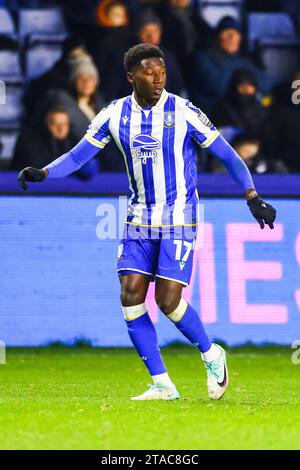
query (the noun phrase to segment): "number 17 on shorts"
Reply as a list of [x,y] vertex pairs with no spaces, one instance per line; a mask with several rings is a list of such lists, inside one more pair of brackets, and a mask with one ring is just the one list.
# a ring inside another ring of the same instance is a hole
[[161,243],[156,276],[159,277],[177,281],[185,285],[189,285],[193,264],[193,257],[196,240],[172,239],[167,240],[162,240]]

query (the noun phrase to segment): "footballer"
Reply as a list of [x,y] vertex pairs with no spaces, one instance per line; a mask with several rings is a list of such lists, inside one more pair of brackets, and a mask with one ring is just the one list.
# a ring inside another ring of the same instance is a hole
[[263,230],[265,223],[272,229],[276,214],[275,209],[261,199],[257,193],[247,166],[200,109],[187,100],[170,93],[165,89],[166,71],[163,52],[157,47],[150,44],[138,44],[128,50],[124,57],[124,64],[128,79],[134,89],[132,95],[114,101],[94,118],[85,135],[75,147],[42,169],[28,167],[19,172],[19,182],[23,189],[27,188],[26,182],[40,182],[46,178],[62,178],[76,171],[93,157],[113,139],[124,158],[131,192],[124,232],[119,248],[117,271],[121,286],[121,305],[129,335],[134,347],[151,375],[153,382],[145,392],[130,399],[135,400],[173,400],[179,398],[179,394],[166,369],[158,344],[156,331],[147,311],[145,300],[150,282],[155,281],[155,299],[160,309],[181,333],[199,350],[207,372],[208,396],[216,401],[224,395],[229,382],[225,350],[219,345],[211,342],[197,312],[182,296],[182,289],[190,283],[195,243],[197,233],[199,200],[197,190],[196,147],[200,145],[221,161],[244,193],[249,208]]

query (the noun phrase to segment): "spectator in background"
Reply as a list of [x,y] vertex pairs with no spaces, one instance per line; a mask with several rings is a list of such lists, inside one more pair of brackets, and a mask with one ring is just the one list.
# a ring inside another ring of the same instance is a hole
[[[99,27],[98,32],[95,30],[94,38],[91,44],[90,49],[98,69],[101,73],[102,79],[102,92],[107,102],[127,95],[132,92],[123,69],[123,57],[126,50],[128,49],[130,41],[130,33],[128,25],[129,20],[126,7],[122,2],[113,0],[102,0],[96,10],[96,17]],[[101,39],[98,38],[101,34]]]
[[104,105],[104,101],[98,91],[99,85],[99,75],[94,63],[88,58],[76,64],[71,71],[70,83],[70,87],[69,91],[52,89],[49,93],[48,97],[48,101],[66,109],[69,115],[72,134],[79,140],[85,132],[92,120]]
[[[300,146],[300,87],[297,89],[291,89],[291,81],[285,85],[285,91],[281,86],[280,91],[275,97],[274,102],[270,109],[270,115],[265,127],[262,142],[262,151],[272,159],[281,160],[287,165],[289,172],[296,173],[300,173],[300,156],[299,152]],[[300,84],[300,71],[293,77],[292,81],[298,80]]]
[[203,49],[209,46],[213,39],[213,30],[198,14],[192,4],[192,0],[167,0],[160,5],[159,14],[162,20],[163,28],[163,44],[176,55],[178,61],[181,68],[181,71],[184,77],[185,83],[189,84],[190,80],[190,75],[189,70],[192,65],[195,48]]
[[149,43],[156,46],[159,46],[164,53],[166,66],[168,72],[167,75],[166,89],[170,92],[178,95],[182,95],[185,89],[180,69],[175,55],[161,44],[162,30],[162,26],[159,18],[151,11],[147,11],[138,17],[137,22],[137,27],[138,41],[142,43]]
[[[258,174],[272,173],[283,174],[288,173],[288,169],[282,160],[277,160],[271,159],[262,154],[259,140],[250,135],[245,134],[243,135],[238,135],[233,138],[230,143],[243,160],[249,169],[251,173]],[[212,171],[215,173],[225,173],[226,171],[223,165],[216,160],[213,160]]]
[[[263,106],[257,96],[257,85],[255,75],[250,71],[241,69],[237,69],[233,74],[229,87],[228,95],[215,107],[212,113],[212,120],[222,133],[230,142],[237,152],[245,162],[252,173],[286,173],[287,169],[283,162],[278,160],[274,160],[268,155],[264,155],[261,150],[261,144],[264,127],[269,115],[269,110]],[[217,172],[223,171],[218,162],[214,162],[214,171]]]
[[64,89],[68,91],[70,80],[70,76],[72,68],[83,59],[89,57],[83,41],[76,37],[68,37],[63,43],[63,50],[62,57],[56,62],[52,68],[39,77],[35,79],[30,83],[24,98],[25,105],[28,113],[32,113],[39,107],[41,102],[43,102],[48,93],[50,88]]
[[104,27],[113,28],[127,26],[129,20],[127,11],[126,7],[122,1],[116,0],[103,0],[99,2],[99,3],[96,9],[96,19],[99,24]]
[[[34,166],[40,168],[67,152],[71,148],[79,141],[70,130],[70,123],[68,113],[66,109],[58,106],[54,106],[48,110],[42,123],[38,122],[34,123],[31,122],[24,125],[21,131],[17,141],[13,158],[11,164],[11,169],[18,171],[25,166]],[[83,179],[88,179],[99,170],[98,160],[94,159],[80,169],[76,174]]]
[[41,126],[36,122],[34,125],[26,123],[22,129],[16,144],[14,156],[12,162],[12,169],[17,170],[25,166],[32,166],[43,167],[55,158],[68,151],[71,145],[76,144],[77,140],[70,132],[69,119],[67,111],[63,108],[59,107],[54,107],[47,112]]
[[272,79],[267,76],[265,72],[256,66],[252,60],[240,54],[242,37],[240,24],[233,18],[226,16],[219,23],[216,30],[216,43],[213,47],[202,52],[197,52],[195,60],[195,68],[193,71],[194,78],[193,95],[193,99],[196,105],[200,106],[205,112],[210,112],[217,103],[226,95],[233,72],[237,69],[246,69],[252,71],[256,77],[257,83],[258,91],[264,95],[270,92],[272,87]]
[[257,95],[257,81],[255,75],[252,71],[241,69],[236,69],[233,73],[229,86],[228,93],[216,106],[212,111],[211,118],[215,125],[222,128],[233,128],[239,133],[240,137],[245,134],[260,141],[262,131],[267,115],[268,111],[266,107],[262,105]]

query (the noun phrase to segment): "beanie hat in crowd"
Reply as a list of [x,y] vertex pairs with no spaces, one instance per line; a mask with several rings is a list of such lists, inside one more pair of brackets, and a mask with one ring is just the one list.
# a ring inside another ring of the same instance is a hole
[[241,24],[234,18],[230,16],[224,16],[219,22],[216,28],[216,31],[218,34],[223,31],[227,29],[234,29],[241,33],[242,31]]
[[142,28],[148,24],[156,24],[160,27],[162,27],[162,24],[160,18],[151,10],[147,10],[141,14],[137,19],[136,26],[137,31],[139,32]]
[[91,75],[95,77],[98,83],[99,83],[99,74],[97,69],[92,59],[89,55],[85,55],[80,57],[73,61],[73,63],[71,67],[70,78],[70,82],[72,83],[78,79],[81,75],[86,74]]

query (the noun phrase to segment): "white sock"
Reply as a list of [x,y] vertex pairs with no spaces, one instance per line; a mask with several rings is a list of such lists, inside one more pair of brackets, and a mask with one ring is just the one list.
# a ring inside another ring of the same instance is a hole
[[173,384],[167,372],[164,373],[152,376],[152,377],[154,384],[161,384],[169,387],[173,387]]
[[212,344],[209,350],[204,353],[201,353],[201,355],[202,359],[206,362],[211,362],[219,358],[220,352],[219,348],[213,343]]

